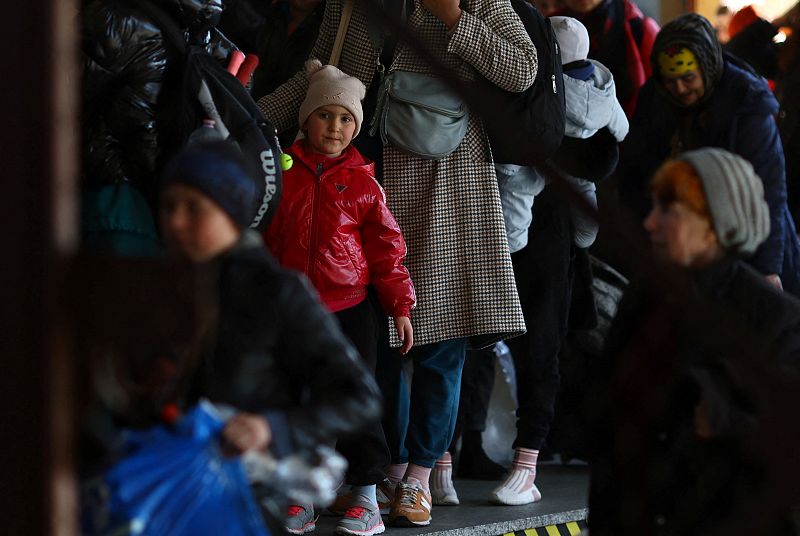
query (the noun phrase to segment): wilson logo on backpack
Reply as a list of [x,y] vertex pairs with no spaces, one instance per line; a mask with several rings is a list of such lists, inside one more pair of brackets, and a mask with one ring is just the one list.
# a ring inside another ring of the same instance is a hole
[[278,191],[277,182],[277,168],[275,164],[274,156],[271,150],[266,150],[261,153],[260,157],[262,165],[261,169],[264,175],[264,194],[256,215],[251,226],[253,228],[259,228],[262,221],[270,206],[270,202]]

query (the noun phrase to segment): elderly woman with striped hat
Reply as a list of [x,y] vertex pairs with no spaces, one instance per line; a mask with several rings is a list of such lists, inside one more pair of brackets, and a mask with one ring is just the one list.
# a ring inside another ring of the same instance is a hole
[[[661,165],[649,185],[653,207],[644,222],[656,263],[655,276],[635,282],[626,293],[608,336],[604,358],[594,363],[596,383],[586,396],[598,414],[593,421],[596,450],[592,463],[589,524],[592,536],[611,534],[794,534],[791,528],[791,496],[781,491],[796,486],[790,463],[796,445],[785,430],[793,427],[800,398],[800,301],[777,289],[740,258],[750,255],[770,234],[770,218],[761,180],[748,161],[723,149],[708,148],[687,152]],[[758,520],[759,530],[738,532],[746,522]]]

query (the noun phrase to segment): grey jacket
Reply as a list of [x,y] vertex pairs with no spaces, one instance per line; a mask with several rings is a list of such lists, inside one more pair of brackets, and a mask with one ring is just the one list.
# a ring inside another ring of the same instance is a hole
[[588,60],[596,67],[590,78],[586,80],[575,79],[565,74],[564,80],[566,107],[566,115],[565,136],[585,139],[596,133],[599,129],[607,127],[620,143],[627,134],[629,127],[627,118],[616,96],[615,82],[611,73],[603,64],[594,60]]

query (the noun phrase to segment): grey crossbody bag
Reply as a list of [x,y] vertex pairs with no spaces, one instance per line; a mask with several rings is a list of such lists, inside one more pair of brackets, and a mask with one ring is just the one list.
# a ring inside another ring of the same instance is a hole
[[[370,136],[380,135],[384,145],[388,142],[402,151],[417,157],[436,160],[446,157],[458,147],[466,134],[469,117],[464,103],[440,78],[427,74],[404,71],[393,71],[384,76],[384,65],[378,64],[378,75],[382,77],[375,113],[370,124]],[[376,50],[382,50],[381,35],[371,27],[369,33]],[[345,4],[355,1],[345,0]]]
[[458,147],[466,134],[468,122],[468,115],[463,101],[449,89],[442,80],[427,74],[403,71],[394,71],[384,77],[370,131],[370,135],[380,134],[383,144],[388,142],[403,151],[417,157],[436,160],[446,157]]

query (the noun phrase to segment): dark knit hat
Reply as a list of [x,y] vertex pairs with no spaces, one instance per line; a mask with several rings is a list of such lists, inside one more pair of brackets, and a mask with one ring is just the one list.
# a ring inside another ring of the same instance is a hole
[[678,155],[678,159],[688,162],[695,170],[702,184],[718,241],[723,248],[745,254],[752,254],[756,249],[768,236],[770,229],[769,209],[764,198],[764,190],[762,181],[755,172],[751,163],[739,156],[722,149],[714,148],[703,148]]
[[[705,94],[701,102],[710,96],[723,73],[724,63],[721,45],[717,39],[716,32],[710,22],[702,16],[695,13],[688,13],[680,16],[663,26],[657,35],[654,43],[650,59],[654,76],[660,76],[660,67],[658,62],[659,54],[663,52],[668,54],[672,51],[688,48],[694,55],[698,61],[703,78],[705,89]],[[678,104],[680,103],[673,97],[669,99]]]
[[161,191],[174,184],[183,184],[197,189],[210,198],[224,210],[239,227],[248,227],[254,218],[253,209],[257,197],[256,186],[257,181],[237,148],[228,141],[216,141],[191,145],[180,152],[167,164],[162,175]]

